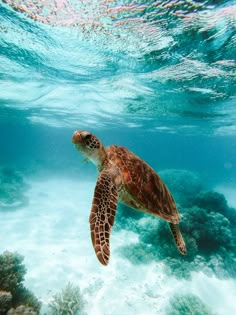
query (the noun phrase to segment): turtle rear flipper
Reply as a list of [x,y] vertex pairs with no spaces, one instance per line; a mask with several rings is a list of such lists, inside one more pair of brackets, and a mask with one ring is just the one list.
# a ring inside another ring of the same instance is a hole
[[185,243],[183,238],[178,224],[169,223],[170,228],[175,241],[177,247],[181,254],[186,255],[187,252]]

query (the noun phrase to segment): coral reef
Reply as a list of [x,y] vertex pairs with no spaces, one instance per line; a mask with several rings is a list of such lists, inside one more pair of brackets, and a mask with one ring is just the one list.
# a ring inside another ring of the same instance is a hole
[[49,307],[51,312],[49,313],[52,315],[80,315],[84,314],[83,310],[85,303],[83,299],[82,295],[78,286],[74,286],[70,283],[68,283],[66,287],[59,293],[53,296],[53,300],[50,302]]
[[177,295],[173,297],[170,301],[170,305],[168,307],[166,311],[166,315],[188,315],[192,314],[197,315],[204,315],[202,314],[209,315],[216,315],[215,313],[213,314],[209,307],[203,303],[199,297],[191,294],[187,294],[189,295]]
[[16,308],[17,309],[11,308],[7,313],[7,315],[37,315],[37,314],[32,307],[30,307],[23,305],[21,305]]
[[196,207],[191,207],[191,211],[187,210],[184,211],[183,218],[181,226],[184,233],[190,237],[195,239],[199,250],[201,252],[211,253],[219,250],[221,246],[230,249],[233,244],[231,244],[233,240],[231,226],[230,222],[225,216],[218,212],[209,212],[205,209]]
[[30,290],[26,288],[22,285],[16,291],[14,296],[13,297],[13,305],[16,306],[23,304],[25,307],[29,307],[33,309],[36,313],[37,314],[39,314],[41,306],[41,303],[37,298]]
[[20,172],[18,172],[11,168],[6,167],[1,169],[0,170],[0,209],[8,209],[20,207],[24,205],[28,202],[27,198],[25,195],[25,193],[28,188],[28,184],[26,184],[22,175]]
[[[24,277],[26,273],[26,269],[23,263],[23,257],[17,253],[12,253],[7,251],[0,255],[0,308],[3,311],[0,311],[0,315],[4,315],[12,308],[17,308],[21,305],[23,305],[27,308],[32,308],[35,314],[39,314],[40,310],[41,304],[31,291],[27,289],[23,286]],[[27,313],[23,312],[16,314],[29,314],[29,309]],[[17,312],[16,310],[13,312]]]
[[[167,223],[152,216],[144,214],[143,216],[135,220],[131,218],[123,217],[121,222],[124,228],[138,233],[139,237],[139,243],[127,245],[119,249],[120,253],[134,264],[145,263],[153,261],[161,261],[165,263],[167,273],[179,277],[183,277],[187,278],[191,276],[191,272],[201,270],[208,274],[214,274],[220,278],[231,277],[236,277],[236,231],[235,224],[236,210],[229,207],[224,196],[214,191],[204,191],[197,178],[192,173],[184,171],[182,172],[173,170],[173,181],[170,188],[175,196],[182,202],[179,206],[182,219],[180,225],[187,247],[187,256],[180,255],[174,243]],[[171,171],[165,171],[160,173],[171,183]]]
[[0,291],[0,314],[4,314],[6,313],[9,308],[10,310],[10,308],[12,304],[12,294],[10,292],[4,291]]
[[204,191],[202,192],[196,196],[195,203],[198,207],[203,208],[209,211],[217,211],[223,214],[227,212],[228,208],[227,202],[224,196],[221,194],[217,192],[213,191],[208,191],[206,192]]
[[234,208],[229,207],[225,198],[223,195],[215,191],[204,191],[197,195],[194,201],[194,204],[201,208],[205,209],[209,212],[218,212],[225,216],[227,218],[234,224],[236,224],[236,212]]

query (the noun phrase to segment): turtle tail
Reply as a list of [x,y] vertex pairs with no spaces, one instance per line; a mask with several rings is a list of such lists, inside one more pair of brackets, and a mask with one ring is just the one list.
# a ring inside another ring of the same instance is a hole
[[178,224],[169,223],[170,229],[174,238],[176,245],[181,254],[185,255],[187,251],[186,250],[186,246],[183,238]]

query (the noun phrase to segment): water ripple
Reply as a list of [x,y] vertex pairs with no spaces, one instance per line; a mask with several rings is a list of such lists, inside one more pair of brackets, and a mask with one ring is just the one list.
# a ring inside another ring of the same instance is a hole
[[[219,128],[224,131],[233,124],[234,107],[227,105],[235,100],[236,62],[236,1],[224,1],[220,5],[215,1],[108,1],[74,1],[70,0],[34,1],[5,0],[0,3],[0,13],[2,17],[0,24],[0,77],[2,90],[0,100],[3,106],[24,111],[27,119],[33,122],[49,124],[60,126],[78,124],[78,116],[81,124],[94,124],[98,126],[108,126],[112,124],[126,125],[130,127],[141,126],[146,118],[155,121],[147,125],[164,130],[171,129],[165,120],[166,128],[160,120],[168,118],[173,123],[172,118],[178,120],[183,119],[183,126],[195,126],[193,119],[207,121],[206,127]],[[185,119],[190,119],[187,125]]]

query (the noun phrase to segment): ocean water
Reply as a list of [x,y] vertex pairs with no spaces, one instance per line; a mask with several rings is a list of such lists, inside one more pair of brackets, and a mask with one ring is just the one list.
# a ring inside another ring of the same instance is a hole
[[[27,1],[5,0],[0,3],[0,258],[8,252],[18,253],[24,257],[23,263],[27,271],[21,283],[34,294],[41,303],[41,314],[134,315],[175,315],[231,315],[236,314],[236,117],[235,97],[236,87],[236,1],[197,0],[153,1],[83,0]],[[84,163],[83,158],[75,149],[71,141],[73,133],[76,129],[92,131],[106,146],[113,144],[125,146],[150,164],[166,183],[176,200],[181,217],[180,226],[187,245],[187,256],[181,256],[175,247],[166,222],[153,216],[140,213],[119,203],[111,238],[111,258],[108,266],[101,266],[92,247],[88,220],[97,174],[96,168],[90,163]],[[56,311],[49,305],[69,283],[81,289],[81,308],[78,312]],[[21,304],[28,304],[23,300],[11,304],[15,308]],[[7,310],[1,311],[1,299],[0,295],[0,314],[7,314]],[[0,279],[0,291],[5,290]],[[3,273],[0,264],[0,278]]]

